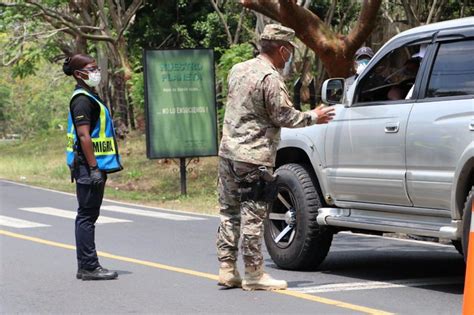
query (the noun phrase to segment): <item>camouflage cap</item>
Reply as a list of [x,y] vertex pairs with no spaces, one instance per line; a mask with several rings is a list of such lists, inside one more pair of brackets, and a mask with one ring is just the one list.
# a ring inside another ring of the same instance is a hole
[[260,37],[260,39],[271,40],[275,40],[284,41],[288,42],[296,48],[297,48],[296,44],[293,41],[295,36],[295,32],[293,29],[277,24],[270,24],[266,25]]

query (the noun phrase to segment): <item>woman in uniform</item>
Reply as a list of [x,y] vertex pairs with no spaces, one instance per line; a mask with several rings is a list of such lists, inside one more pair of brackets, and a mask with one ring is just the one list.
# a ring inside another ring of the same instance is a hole
[[100,70],[92,57],[82,54],[77,54],[65,60],[62,71],[68,76],[73,76],[77,83],[70,101],[70,110],[68,120],[68,127],[67,162],[71,170],[71,180],[76,180],[76,193],[79,206],[75,223],[75,232],[78,266],[77,279],[88,280],[109,280],[118,278],[118,273],[103,268],[99,263],[95,245],[95,223],[99,217],[107,174],[118,171],[122,169],[116,143],[114,127],[108,108],[96,93],[95,89],[99,84],[101,79]]

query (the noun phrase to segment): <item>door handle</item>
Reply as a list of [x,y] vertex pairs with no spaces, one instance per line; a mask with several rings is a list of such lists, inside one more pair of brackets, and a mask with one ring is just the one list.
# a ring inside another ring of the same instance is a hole
[[394,123],[387,123],[385,126],[385,133],[397,133],[399,130],[400,123],[398,122]]
[[472,122],[471,120],[469,127],[470,131],[474,131],[474,119]]

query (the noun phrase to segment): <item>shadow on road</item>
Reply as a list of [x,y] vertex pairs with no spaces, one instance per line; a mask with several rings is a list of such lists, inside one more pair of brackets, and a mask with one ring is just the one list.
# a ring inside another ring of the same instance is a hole
[[[460,278],[459,283],[455,283],[435,285],[417,286],[419,288],[453,294],[463,294],[463,281],[465,273],[465,264],[463,258],[454,248],[403,242],[387,239],[371,238],[353,235],[336,236],[326,260],[314,271],[302,272],[310,274],[307,281],[289,281],[289,287],[303,287],[322,284],[317,282],[318,274],[331,275],[340,277],[351,278],[350,282],[378,281],[387,282],[410,279],[415,280],[421,280],[430,278],[443,280],[450,278],[455,279]],[[278,268],[270,258],[266,262],[268,267]]]

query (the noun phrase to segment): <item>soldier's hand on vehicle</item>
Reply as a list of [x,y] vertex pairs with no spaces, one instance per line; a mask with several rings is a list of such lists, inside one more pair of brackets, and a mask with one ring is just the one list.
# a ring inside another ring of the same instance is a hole
[[329,107],[322,105],[321,105],[314,109],[314,111],[317,115],[317,124],[325,124],[331,121],[333,118],[335,114],[335,110],[333,107]]

